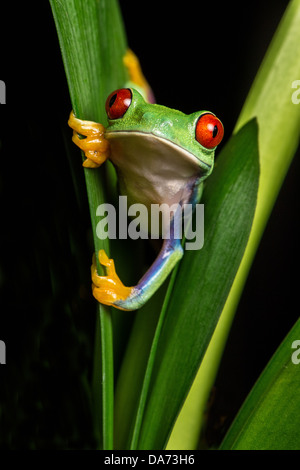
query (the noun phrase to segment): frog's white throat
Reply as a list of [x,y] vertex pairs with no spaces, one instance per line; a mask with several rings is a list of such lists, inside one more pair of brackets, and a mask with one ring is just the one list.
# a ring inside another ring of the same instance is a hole
[[201,176],[201,169],[198,159],[191,153],[181,147],[166,139],[152,134],[132,131],[107,131],[106,136],[110,143],[111,149],[110,159],[117,169],[121,194],[127,195],[130,203],[138,202],[146,205],[167,203],[169,205],[176,203],[187,203],[191,195],[191,183]]

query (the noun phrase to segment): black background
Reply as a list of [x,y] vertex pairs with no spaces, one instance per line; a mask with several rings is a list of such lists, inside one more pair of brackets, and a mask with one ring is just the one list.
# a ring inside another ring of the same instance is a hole
[[[68,161],[59,159],[60,149],[71,136],[66,123],[71,106],[55,29],[49,5],[47,1],[6,6],[2,10],[0,79],[5,81],[7,89],[7,104],[0,107],[1,170],[0,175],[1,217],[1,257],[0,274],[1,296],[0,337],[7,346],[7,364],[0,367],[0,448],[34,449],[91,448],[94,442],[86,383],[90,379],[94,322],[94,304],[90,296],[89,263],[92,249],[89,216],[82,171],[79,167],[75,177],[81,196],[77,197]],[[225,141],[230,136],[245,98],[273,34],[286,7],[287,1],[255,0],[248,4],[232,2],[144,2],[120,0],[121,7],[130,46],[140,58],[144,72],[153,89],[158,103],[189,113],[201,109],[209,109],[220,117],[225,127]],[[296,192],[299,164],[297,156],[292,164],[262,240],[237,312],[217,379],[206,435],[210,444],[217,444],[249,390],[278,345],[298,317],[298,226],[299,200]]]

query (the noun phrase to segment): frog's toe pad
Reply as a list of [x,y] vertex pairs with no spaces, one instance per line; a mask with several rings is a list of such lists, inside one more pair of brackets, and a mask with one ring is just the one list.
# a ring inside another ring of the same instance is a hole
[[129,297],[132,292],[133,288],[124,286],[116,273],[113,259],[109,259],[106,254],[104,250],[100,250],[98,255],[100,263],[105,266],[107,275],[105,276],[100,276],[97,272],[95,256],[93,258],[93,263],[91,268],[92,282],[93,282],[92,286],[93,296],[101,303],[107,305],[115,305],[117,308],[116,302],[125,300]]

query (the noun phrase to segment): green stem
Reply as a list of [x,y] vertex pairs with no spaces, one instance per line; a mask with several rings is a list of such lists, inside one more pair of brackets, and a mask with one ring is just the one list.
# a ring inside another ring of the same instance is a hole
[[114,378],[113,355],[113,342],[112,319],[109,309],[99,305],[100,328],[101,332],[102,371],[102,388],[103,430],[103,450],[113,450],[113,440],[114,430],[113,426],[114,420]]
[[[105,105],[105,99],[112,90],[121,86],[125,82],[126,74],[122,59],[127,48],[125,34],[117,0],[50,0],[50,2],[58,36],[73,109],[77,117],[106,124]],[[102,429],[103,443],[101,447],[105,449],[113,449],[113,344],[112,323],[109,309],[99,305],[98,325],[95,340],[93,391],[95,416],[97,420],[102,419],[102,423],[96,427]],[[102,168],[99,170],[84,169],[94,240],[94,247],[97,254],[102,247],[109,254],[108,241],[96,237],[96,208],[108,199],[104,195],[105,174]]]
[[138,449],[138,443],[147,399],[155,360],[156,358],[156,354],[160,336],[166,313],[168,304],[176,277],[176,275],[179,267],[179,263],[173,271],[164,300],[159,318],[155,332],[150,352],[143,383],[136,418],[132,437],[131,441],[130,450],[134,450]]

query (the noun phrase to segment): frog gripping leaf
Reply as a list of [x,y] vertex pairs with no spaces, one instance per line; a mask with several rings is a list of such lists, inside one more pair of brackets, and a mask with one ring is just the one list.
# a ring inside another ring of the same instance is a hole
[[[106,128],[101,124],[76,118],[72,111],[68,122],[73,131],[73,142],[85,153],[86,159],[83,164],[86,168],[97,168],[108,158],[117,170],[120,193],[127,196],[129,204],[138,203],[143,204],[150,210],[152,204],[166,204],[169,208],[174,204],[183,207],[186,203],[194,206],[199,202],[202,192],[203,182],[213,170],[215,150],[222,139],[224,132],[222,123],[215,115],[207,111],[196,112],[190,115],[150,102],[153,98],[150,88],[142,74],[136,57],[130,52],[125,57],[125,63],[129,69],[131,80],[126,87],[112,92],[107,98],[105,106],[109,124]],[[106,268],[106,276],[98,276],[95,259],[92,266],[93,296],[101,303],[123,310],[135,310],[143,305],[160,286],[183,255],[181,240],[175,236],[177,225],[183,222],[173,213],[168,222],[168,237],[164,239],[160,252],[151,266],[135,287],[125,287],[116,273],[113,260],[108,258],[102,249],[98,254],[100,263]],[[82,140],[78,134],[87,137]],[[145,230],[149,222],[145,220]]]

